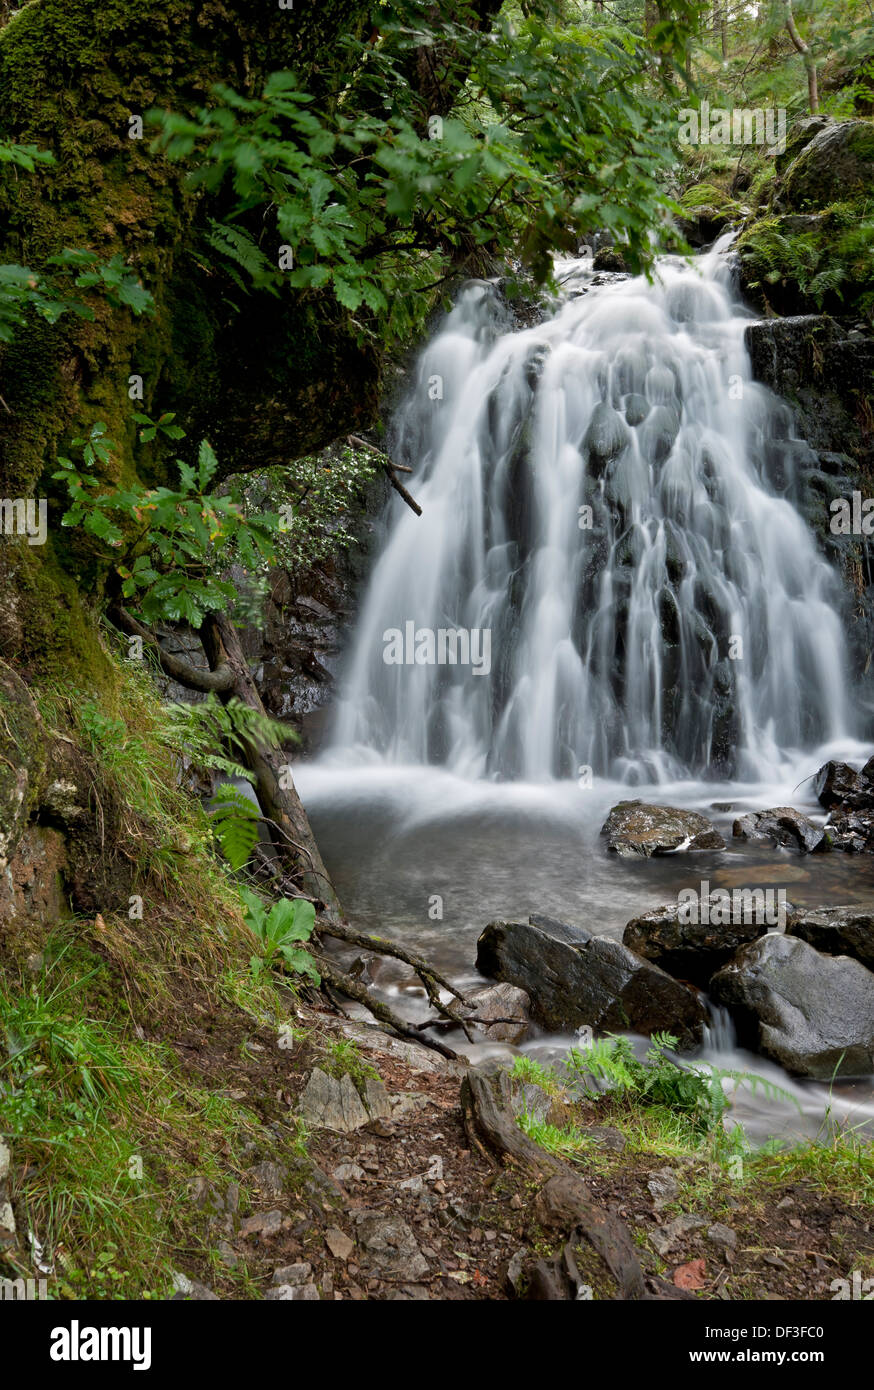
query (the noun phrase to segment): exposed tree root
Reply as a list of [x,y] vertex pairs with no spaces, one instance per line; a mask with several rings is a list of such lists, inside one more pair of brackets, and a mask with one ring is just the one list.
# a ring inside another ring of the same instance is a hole
[[534,1202],[534,1216],[544,1228],[564,1233],[563,1247],[551,1258],[532,1259],[523,1270],[516,1292],[523,1298],[552,1301],[585,1298],[616,1300],[674,1299],[692,1297],[657,1277],[644,1275],[628,1228],[614,1214],[595,1205],[584,1181],[570,1166],[541,1148],[525,1135],[516,1122],[510,1078],[504,1063],[491,1062],[470,1069],[462,1081],[461,1097],[467,1138],[479,1151],[525,1171],[541,1185]]

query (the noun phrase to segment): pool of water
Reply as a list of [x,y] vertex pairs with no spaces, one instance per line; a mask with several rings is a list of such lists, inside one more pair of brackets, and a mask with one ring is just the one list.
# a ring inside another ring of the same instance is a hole
[[[751,809],[790,804],[821,822],[826,818],[804,782],[834,749],[787,766],[786,779],[769,785],[697,783],[632,787],[600,781],[588,789],[568,781],[532,784],[467,780],[436,768],[322,762],[296,767],[297,781],[326,864],[349,918],[361,929],[405,943],[461,987],[483,982],[475,967],[477,937],[489,921],[500,917],[524,921],[534,911],[620,938],[629,919],[676,898],[681,889],[753,887],[785,889],[788,902],[803,907],[842,903],[874,904],[874,857],[829,853],[810,856],[752,845],[732,838],[732,820]],[[814,1135],[828,1114],[839,1122],[874,1124],[874,1089],[868,1080],[832,1089],[788,1079],[779,1067],[737,1050],[726,1018],[717,1019],[700,1060],[758,1073],[787,1088],[795,1099],[785,1105],[764,1094],[738,1094],[734,1108],[752,1137]],[[612,804],[631,797],[694,809],[709,817],[726,842],[726,849],[628,861],[608,852],[600,829]],[[400,963],[380,962],[376,986],[402,1015],[418,1021],[426,1016],[427,1002],[414,976]],[[562,1049],[571,1039],[536,1038],[525,1049]]]

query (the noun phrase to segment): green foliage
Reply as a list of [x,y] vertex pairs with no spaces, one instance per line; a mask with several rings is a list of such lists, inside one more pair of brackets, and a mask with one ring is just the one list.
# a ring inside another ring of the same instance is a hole
[[347,522],[364,511],[364,489],[377,473],[373,453],[343,445],[335,445],[317,455],[309,455],[282,466],[248,476],[243,485],[248,505],[254,509],[276,510],[282,518],[275,540],[275,564],[293,573],[298,573],[324,561],[355,542]]
[[[0,343],[10,343],[16,330],[25,324],[29,309],[52,324],[68,312],[92,320],[95,313],[74,291],[98,291],[114,306],[127,306],[137,315],[153,311],[153,298],[129,269],[119,254],[107,262],[100,262],[96,254],[88,250],[65,248],[61,253],[47,258],[46,265],[54,269],[37,272],[27,267],[15,264],[0,265]],[[53,155],[32,145],[22,145],[0,138],[0,163],[32,173],[38,164],[49,165],[54,163]]]
[[[585,23],[581,12],[564,22],[556,5],[528,5],[515,23],[500,17],[486,30],[466,6],[406,0],[379,13],[379,42],[347,40],[349,81],[343,94],[321,110],[289,71],[273,73],[258,96],[245,96],[222,84],[214,90],[212,104],[189,115],[155,112],[160,146],[170,158],[191,161],[193,185],[232,202],[224,219],[210,222],[206,237],[234,279],[261,291],[329,290],[363,330],[391,336],[407,298],[456,267],[481,265],[483,255],[519,255],[541,280],[550,273],[549,253],[555,248],[574,249],[581,235],[605,226],[627,242],[632,265],[649,259],[648,230],[662,201],[658,175],[671,161],[672,113],[658,99],[660,70],[670,82],[669,63],[653,68],[652,45],[666,58],[687,39],[693,4],[677,0],[649,44],[627,27]],[[423,45],[440,54],[442,85],[458,94],[454,110],[431,121],[430,99],[411,78]],[[282,246],[294,254],[291,269],[278,266]]]
[[805,230],[789,230],[783,218],[774,216],[757,222],[739,242],[739,252],[749,266],[749,283],[753,287],[787,283],[793,285],[818,308],[844,306],[870,313],[874,305],[874,203],[861,206],[843,202],[827,209]]
[[292,972],[306,976],[316,984],[320,984],[320,977],[308,952],[299,944],[309,940],[315,925],[315,907],[306,899],[279,899],[267,910],[258,896],[250,890],[242,889],[241,895],[245,904],[246,920],[258,942],[259,954],[251,957],[252,974],[257,978],[263,970],[276,962],[277,958]]
[[[168,745],[180,750],[195,766],[230,777],[253,781],[253,773],[226,753],[244,757],[252,747],[264,749],[298,740],[295,730],[234,698],[223,704],[211,693],[196,703],[170,703],[166,707]],[[222,853],[234,872],[241,870],[250,858],[258,839],[258,828],[261,817],[257,807],[236,787],[224,782],[213,795],[210,816],[212,831]]]
[[584,1050],[570,1049],[567,1071],[583,1080],[585,1091],[591,1099],[599,1099],[603,1092],[588,1085],[588,1076],[607,1084],[612,1095],[618,1095],[631,1104],[659,1107],[688,1122],[696,1133],[706,1135],[719,1131],[728,1105],[723,1085],[724,1080],[750,1084],[774,1098],[786,1099],[797,1105],[789,1093],[754,1074],[711,1068],[702,1069],[679,1063],[666,1054],[677,1046],[677,1039],[668,1033],[653,1033],[644,1060],[638,1058],[629,1039],[623,1036],[610,1036],[598,1040]]
[[[61,519],[64,526],[82,527],[110,550],[122,551],[125,561],[116,565],[123,599],[133,599],[146,621],[183,621],[198,629],[206,612],[225,610],[237,596],[234,584],[220,575],[233,563],[250,573],[256,573],[274,559],[274,537],[281,521],[277,514],[247,515],[241,487],[226,483],[221,490],[212,485],[219,463],[208,441],[201,441],[195,465],[176,458],[181,481],[178,488],[121,487],[111,492],[103,491],[94,467],[110,465],[115,444],[106,436],[106,425],[97,421],[87,438],[73,439],[72,448],[81,450],[82,466],[77,466],[70,457],[59,457],[54,478],[65,483],[72,504]],[[169,415],[156,422],[138,414],[146,438],[154,438],[159,431],[174,440],[182,433]]]
[[220,756],[219,749],[226,748],[244,755],[252,745],[262,749],[297,741],[297,732],[281,721],[273,719],[236,698],[223,703],[211,692],[196,703],[170,703],[165,706],[169,738],[199,766],[250,779],[252,775],[241,765]]
[[249,859],[257,843],[260,815],[257,807],[237,788],[229,784],[221,784],[212,800],[211,823],[222,853],[235,873],[243,868]]
[[364,1096],[368,1079],[380,1081],[379,1071],[364,1059],[354,1041],[346,1039],[336,1039],[325,1043],[320,1050],[318,1065],[326,1073],[338,1079],[345,1075],[349,1075],[360,1094]]

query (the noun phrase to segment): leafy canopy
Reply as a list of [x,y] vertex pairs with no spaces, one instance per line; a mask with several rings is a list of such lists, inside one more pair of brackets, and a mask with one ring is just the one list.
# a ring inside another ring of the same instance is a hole
[[[466,6],[406,0],[380,12],[376,42],[347,41],[349,83],[320,106],[289,71],[273,73],[258,97],[245,96],[222,84],[213,91],[213,104],[189,114],[152,112],[166,155],[191,162],[191,181],[213,197],[206,237],[238,284],[276,295],[286,289],[330,291],[365,331],[392,331],[399,301],[453,270],[482,268],[484,256],[518,256],[539,279],[547,278],[553,249],[575,250],[581,235],[605,226],[627,242],[632,265],[650,259],[649,230],[662,204],[659,176],[672,162],[676,117],[660,98],[674,81],[668,55],[684,43],[692,4],[676,0],[648,40],[626,27],[559,19],[556,5],[532,5],[515,21],[503,15],[486,31]],[[419,52],[428,54],[434,81],[423,92],[415,79]],[[280,269],[280,247],[293,252],[292,266]]]

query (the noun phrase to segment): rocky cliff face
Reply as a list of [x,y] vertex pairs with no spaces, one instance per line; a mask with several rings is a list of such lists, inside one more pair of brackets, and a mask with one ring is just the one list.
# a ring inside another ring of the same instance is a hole
[[847,591],[847,613],[857,678],[867,674],[874,635],[874,580],[866,535],[833,530],[832,501],[874,495],[874,335],[870,324],[874,294],[874,220],[868,199],[874,183],[874,123],[868,120],[837,121],[819,115],[802,121],[790,132],[785,152],[778,157],[769,200],[745,227],[737,244],[740,289],[764,317],[746,331],[754,376],[787,401],[793,413],[792,432],[806,442],[787,440],[785,458],[773,460],[777,471],[787,463],[786,480],[826,552],[844,575]]

